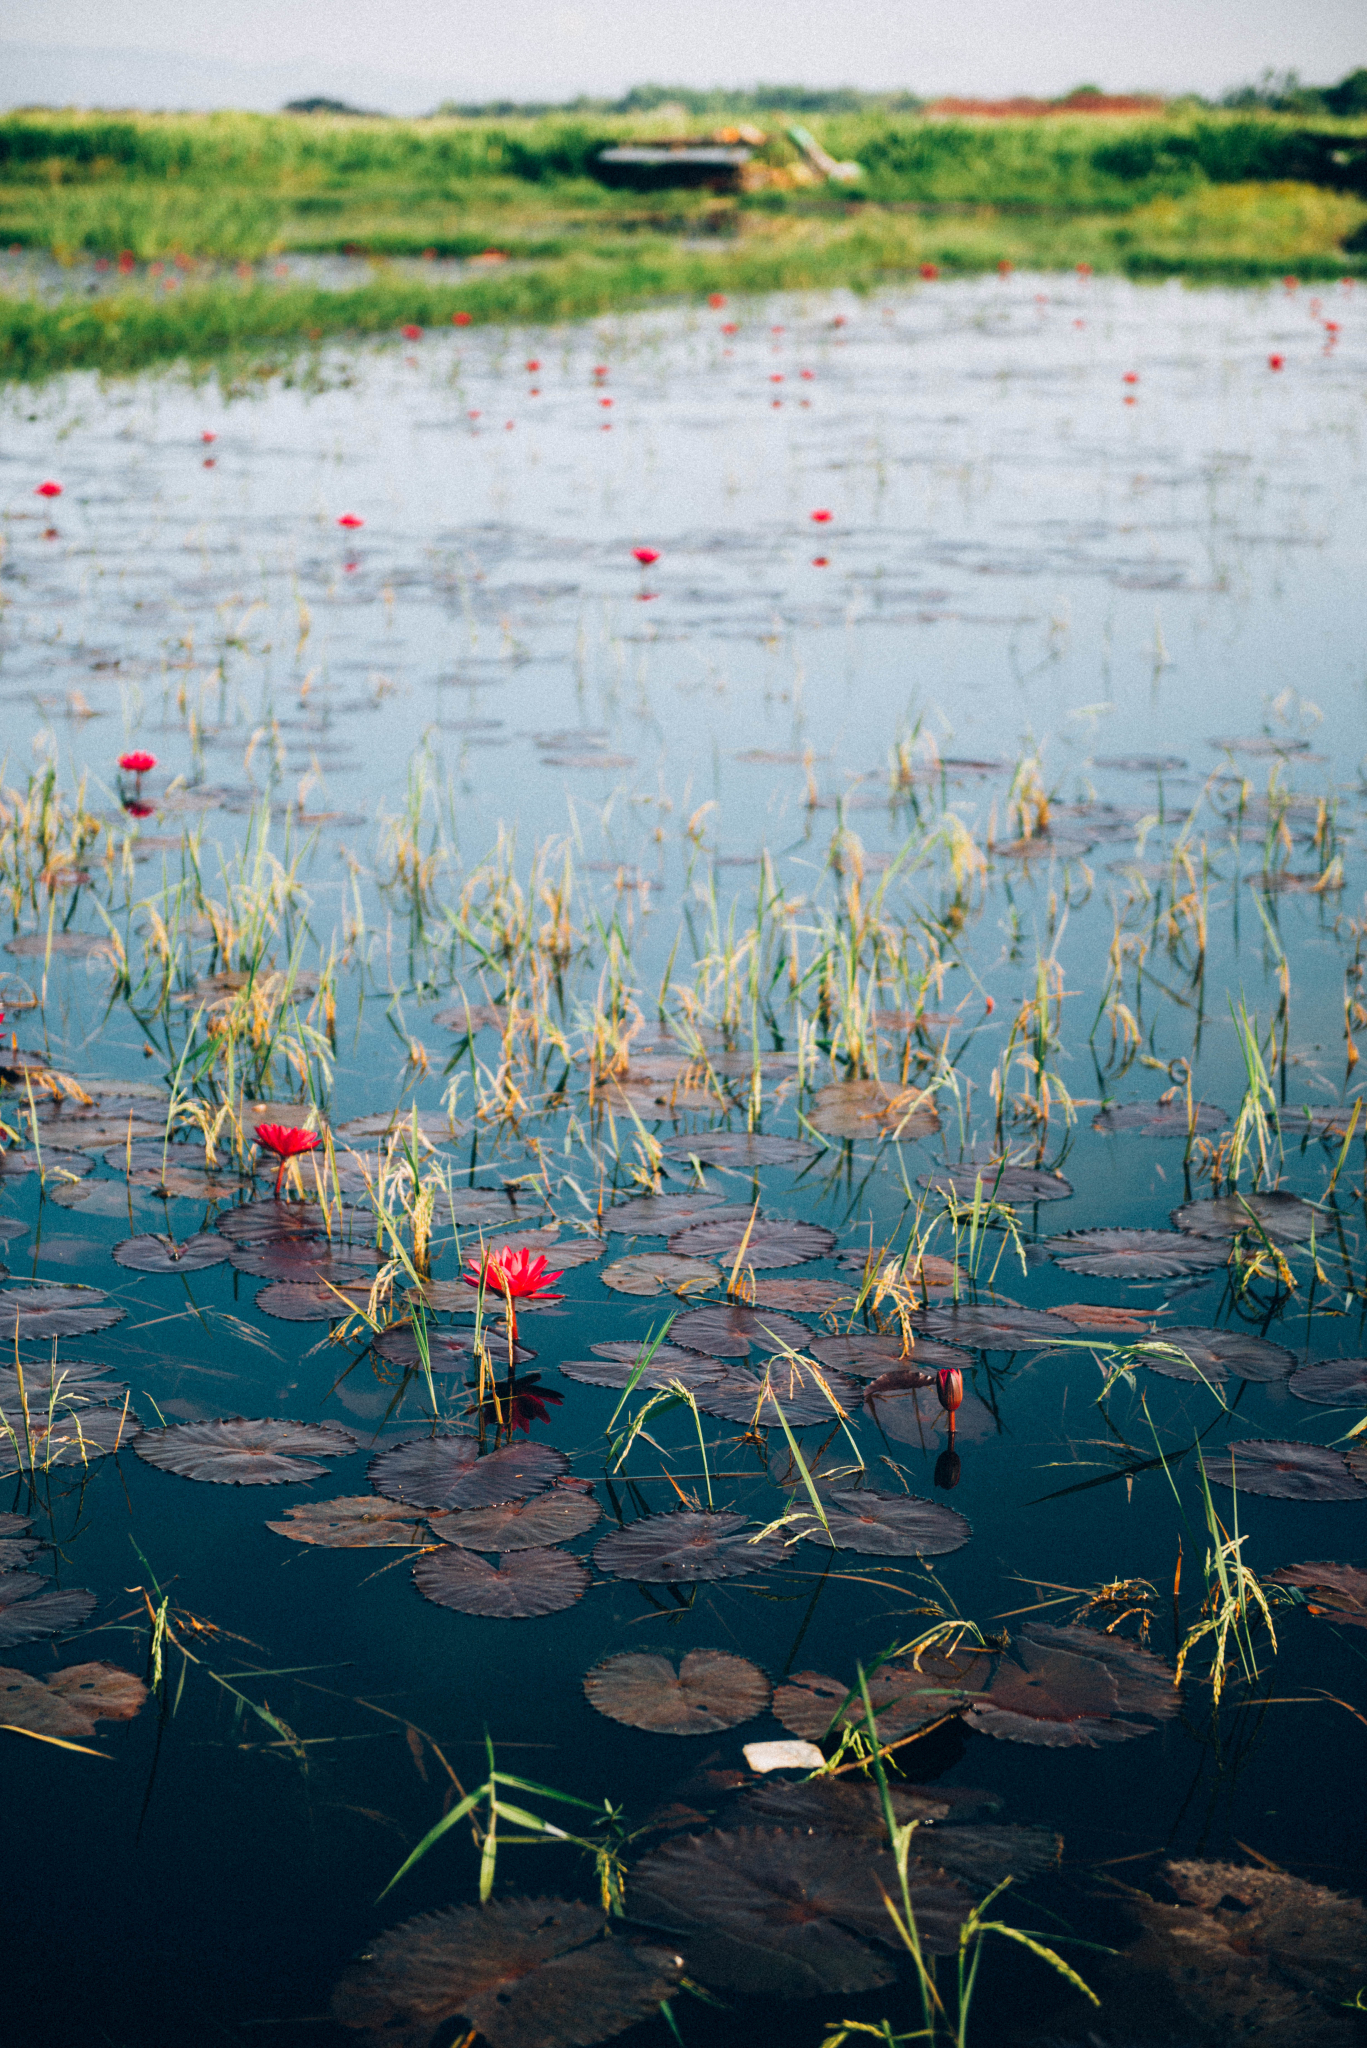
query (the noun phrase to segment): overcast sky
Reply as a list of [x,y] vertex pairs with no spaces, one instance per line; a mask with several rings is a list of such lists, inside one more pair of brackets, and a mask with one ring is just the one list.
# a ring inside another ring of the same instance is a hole
[[672,4],[631,7],[618,0],[212,0],[7,0],[0,57],[2,103],[278,106],[286,98],[326,93],[396,112],[421,112],[445,98],[568,98],[580,92],[614,96],[643,79],[704,86],[774,81],[1000,95],[1018,91],[1051,96],[1088,81],[1114,91],[1144,88],[1217,94],[1272,67],[1326,83],[1367,60],[1367,8],[1358,0],[960,0],[672,0]]

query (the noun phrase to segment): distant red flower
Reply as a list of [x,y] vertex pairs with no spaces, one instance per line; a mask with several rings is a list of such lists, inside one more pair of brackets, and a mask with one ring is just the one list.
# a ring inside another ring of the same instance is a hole
[[812,511],[809,516],[813,522],[821,524],[828,523],[832,518],[831,510],[824,508],[819,508]]
[[1013,263],[1008,259],[1003,258],[998,261],[997,267],[999,274],[1004,276],[1009,274],[1013,271],[1014,267]]
[[118,268],[121,274],[126,275],[131,273],[136,267],[136,259],[131,251],[123,250],[118,257]]
[[1283,283],[1286,290],[1291,291],[1297,290],[1299,286],[1299,278],[1294,275],[1286,275],[1283,279]]
[[558,1300],[564,1298],[550,1291],[563,1272],[548,1272],[548,1260],[543,1253],[536,1257],[525,1247],[516,1251],[506,1246],[500,1251],[485,1251],[482,1257],[472,1256],[468,1262],[471,1270],[461,1276],[464,1283],[486,1295],[498,1297],[506,1307],[511,1338],[516,1341],[516,1301],[524,1299]]
[[1140,381],[1138,373],[1132,372],[1124,373],[1122,381],[1129,385],[1135,385]]
[[51,479],[42,482],[35,490],[35,495],[40,495],[50,499],[55,498],[63,493],[63,485]]
[[1268,368],[1276,373],[1284,368],[1284,358],[1281,354],[1273,353],[1268,356]]
[[809,369],[803,369],[800,373],[801,379],[809,381],[814,379],[816,373]]
[[457,311],[452,316],[452,324],[459,326],[465,326],[470,324],[472,315],[467,311]]
[[818,556],[812,559],[812,566],[817,567],[822,567],[829,566],[829,558],[822,556]]
[[152,771],[157,765],[156,757],[148,751],[134,750],[117,757],[119,769],[139,777]]
[[846,316],[838,315],[833,318],[831,324],[833,328],[838,328],[842,327],[846,324]]
[[525,368],[528,373],[536,373],[541,367],[539,359],[528,359],[525,364]]
[[593,373],[594,377],[600,379],[606,377],[609,373],[609,366],[604,364],[594,365]]
[[778,335],[786,331],[782,325],[775,325],[770,328],[771,334]]
[[403,338],[410,341],[416,341],[422,337],[423,329],[420,325],[410,323],[403,326],[401,330]]
[[255,1134],[259,1145],[278,1156],[279,1162],[274,1194],[279,1197],[283,1173],[290,1158],[313,1152],[320,1147],[322,1141],[319,1133],[298,1127],[287,1127],[276,1124],[263,1124],[255,1126]]
[[600,406],[604,408],[611,408],[615,401],[610,397],[600,397],[599,402]]
[[201,440],[205,445],[214,443],[217,437],[215,432],[211,430],[203,430],[201,434]]
[[777,384],[784,382],[784,373],[770,373],[769,382]]
[[719,292],[714,292],[709,295],[708,302],[709,306],[715,310],[725,306],[726,302],[726,296]]
[[1087,277],[1093,274],[1091,263],[1084,262],[1080,262],[1076,267],[1077,274],[1082,277]]
[[632,550],[635,559],[644,567],[648,567],[659,559],[659,551],[649,547],[638,547]]
[[357,515],[348,513],[338,517],[336,522],[339,527],[350,530],[358,529],[364,526],[364,519]]
[[939,274],[938,266],[931,262],[925,262],[920,265],[920,276],[925,280],[934,280],[938,278]]
[[142,819],[155,815],[156,805],[136,798],[125,798],[122,803],[122,810],[135,819]]
[[722,324],[721,333],[728,335],[735,335],[739,330],[738,323],[732,322]]

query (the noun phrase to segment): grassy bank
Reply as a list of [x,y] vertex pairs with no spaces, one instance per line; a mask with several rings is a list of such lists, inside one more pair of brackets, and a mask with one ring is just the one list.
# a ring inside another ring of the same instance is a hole
[[[68,264],[123,255],[129,287],[99,298],[74,293],[66,303],[0,298],[0,375],[13,379],[79,366],[119,372],[178,356],[202,362],[243,351],[305,347],[330,335],[445,323],[459,310],[476,322],[565,320],[655,300],[842,285],[865,291],[933,264],[945,274],[1010,265],[1252,283],[1293,270],[1309,279],[1360,273],[1367,261],[1367,139],[1362,124],[1322,124],[1314,133],[1281,117],[1204,115],[1158,120],[946,121],[868,113],[818,121],[826,145],[866,168],[858,191],[785,184],[795,154],[778,129],[763,154],[777,183],[753,194],[607,192],[585,170],[604,136],[651,123],[573,120],[384,122],[228,115],[193,117],[14,116],[0,121],[0,242],[49,251]],[[339,293],[232,271],[285,251],[358,251],[377,261],[369,282]],[[456,286],[385,271],[385,257],[474,255],[495,247],[513,262]],[[173,288],[141,267],[157,259],[180,265]]]

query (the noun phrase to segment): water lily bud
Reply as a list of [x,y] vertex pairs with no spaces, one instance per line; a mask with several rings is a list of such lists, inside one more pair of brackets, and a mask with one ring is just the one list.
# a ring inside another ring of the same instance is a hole
[[963,1373],[957,1369],[940,1369],[936,1375],[936,1387],[939,1404],[952,1416],[964,1399]]

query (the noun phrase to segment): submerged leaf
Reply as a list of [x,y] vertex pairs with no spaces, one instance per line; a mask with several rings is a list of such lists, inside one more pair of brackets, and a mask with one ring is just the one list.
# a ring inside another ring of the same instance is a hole
[[972,1202],[981,1183],[981,1201],[1023,1206],[1067,1198],[1073,1194],[1073,1187],[1063,1176],[1039,1169],[1003,1165],[999,1162],[940,1167],[918,1177],[918,1186],[953,1192],[961,1202]]
[[414,1581],[420,1593],[432,1603],[467,1614],[488,1618],[530,1618],[560,1611],[576,1603],[590,1584],[590,1573],[578,1558],[555,1548],[513,1550],[492,1562],[470,1550],[444,1545],[423,1555],[414,1568]]
[[[90,1406],[78,1405],[64,1394],[55,1407],[31,1408],[27,1425],[21,1415],[11,1415],[0,1437],[0,1476],[22,1469],[44,1470],[51,1467],[83,1465],[131,1444],[139,1437],[140,1424],[136,1415],[125,1405]],[[115,1393],[122,1391],[111,1385],[107,1391]],[[40,1389],[46,1378],[45,1373],[38,1382]]]
[[858,1386],[835,1371],[779,1357],[771,1361],[761,1373],[732,1365],[721,1377],[698,1388],[695,1396],[701,1412],[751,1428],[781,1428],[785,1419],[792,1428],[833,1424],[841,1412],[850,1413],[860,1398]]
[[476,2032],[488,2048],[587,2048],[655,2014],[677,1985],[682,1965],[674,1951],[609,1937],[604,1912],[574,1900],[513,1898],[425,1914],[387,1931],[348,1967],[332,1996],[332,2015],[339,2025],[392,2048],[427,2048],[459,2022],[454,2039]]
[[[1152,1332],[1137,1360],[1164,1377],[1195,1383],[1201,1378],[1217,1383],[1230,1376],[1268,1385],[1285,1379],[1295,1365],[1295,1353],[1241,1331],[1182,1327],[1160,1328]],[[1180,1351],[1184,1358],[1174,1358],[1146,1349],[1148,1341]]]
[[857,1331],[851,1333],[817,1338],[806,1345],[810,1354],[825,1365],[843,1370],[859,1378],[879,1379],[893,1371],[935,1371],[942,1367],[963,1370],[970,1369],[971,1359],[966,1351],[932,1341],[914,1339],[911,1350],[904,1352],[900,1336]]
[[447,1434],[406,1440],[375,1455],[367,1470],[372,1483],[386,1497],[428,1509],[481,1508],[521,1500],[542,1492],[570,1469],[565,1453],[540,1443],[514,1444],[481,1457],[477,1440],[470,1436]]
[[936,1132],[940,1120],[933,1101],[927,1098],[925,1090],[915,1087],[891,1088],[876,1079],[833,1082],[820,1089],[807,1121],[822,1135],[843,1140],[880,1142],[887,1138],[907,1142]]
[[0,1571],[0,1650],[76,1628],[88,1618],[95,1606],[95,1593],[83,1588],[57,1588],[47,1577],[28,1571]]
[[1009,1304],[991,1305],[949,1304],[917,1313],[917,1325],[934,1339],[979,1350],[1015,1350],[1026,1344],[1061,1341],[1064,1335],[1056,1321],[1043,1312],[1022,1309]]
[[0,1669],[0,1724],[65,1740],[88,1741],[98,1720],[129,1720],[137,1715],[147,1696],[147,1687],[133,1674],[105,1662],[91,1662],[54,1671],[45,1681],[14,1669]]
[[[987,1682],[992,1659],[965,1649],[951,1655],[934,1651],[922,1653],[919,1666],[910,1658],[880,1665],[868,1676],[868,1689],[880,1743],[892,1743],[964,1708]],[[835,1731],[853,1727],[867,1730],[867,1713],[856,1680],[848,1684],[822,1673],[808,1671],[795,1674],[774,1692],[774,1715],[791,1733],[819,1742]]]
[[629,1726],[665,1734],[686,1735],[715,1733],[740,1725],[766,1710],[771,1691],[765,1673],[747,1659],[715,1650],[697,1649],[687,1652],[677,1670],[667,1657],[651,1652],[624,1652],[606,1659],[587,1674],[583,1687],[590,1704],[609,1718]]
[[821,1314],[832,1309],[852,1307],[855,1297],[850,1285],[818,1279],[780,1279],[756,1281],[752,1304],[757,1308],[796,1312],[800,1314]]
[[[645,1367],[637,1384],[642,1391],[657,1391],[668,1387],[676,1381],[695,1392],[717,1384],[725,1377],[727,1368],[719,1361],[663,1344]],[[597,1357],[587,1360],[563,1362],[558,1369],[568,1378],[579,1383],[622,1391],[631,1381],[639,1362],[640,1346],[624,1345],[619,1348],[628,1355],[621,1357]],[[593,1347],[600,1352],[610,1347]]]
[[818,1156],[818,1148],[798,1139],[753,1132],[711,1131],[665,1139],[662,1149],[667,1157],[685,1160],[695,1157],[705,1166],[711,1164],[734,1167],[747,1167],[764,1165],[802,1167]]
[[709,1215],[719,1218],[750,1214],[749,1208],[726,1204],[722,1195],[701,1190],[685,1194],[668,1193],[634,1198],[607,1210],[602,1218],[605,1231],[636,1235],[668,1236]]
[[744,1515],[730,1511],[708,1512],[680,1509],[646,1515],[600,1540],[593,1555],[600,1571],[638,1583],[682,1584],[739,1577],[781,1563],[787,1555],[783,1543],[773,1536],[751,1541],[758,1531]]
[[279,1484],[312,1479],[327,1473],[328,1467],[312,1462],[314,1458],[345,1456],[359,1448],[356,1437],[338,1425],[267,1419],[228,1418],[184,1423],[142,1432],[134,1445],[140,1457],[159,1469],[194,1481],[238,1485]]

